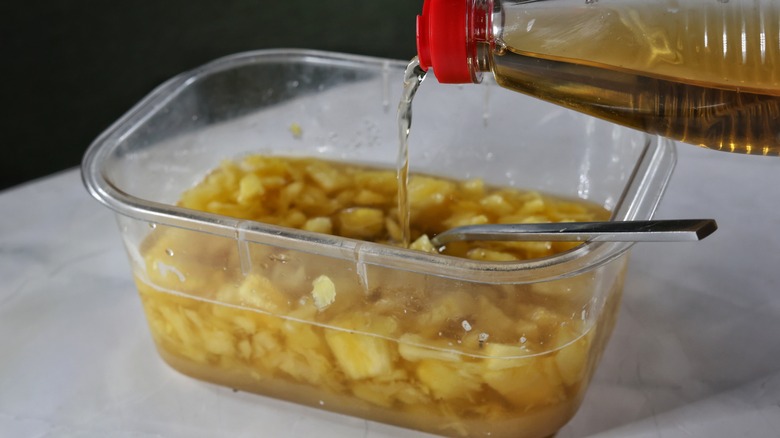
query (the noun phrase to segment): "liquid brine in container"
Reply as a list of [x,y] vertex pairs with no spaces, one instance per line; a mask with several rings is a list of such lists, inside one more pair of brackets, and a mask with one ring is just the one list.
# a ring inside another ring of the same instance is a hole
[[[482,72],[491,72],[501,86],[620,124],[707,148],[736,152],[769,155],[780,155],[780,71],[776,68],[780,55],[780,5],[768,0],[604,0],[596,1],[552,0],[533,2],[466,0],[447,4],[464,4],[463,18],[467,23],[465,53],[455,54],[449,45],[435,41],[443,35],[436,3],[448,3],[428,0],[431,4],[420,18],[422,25],[421,61],[435,70],[437,78],[446,82],[479,82]],[[467,61],[454,72],[450,66],[459,64],[462,57]]]

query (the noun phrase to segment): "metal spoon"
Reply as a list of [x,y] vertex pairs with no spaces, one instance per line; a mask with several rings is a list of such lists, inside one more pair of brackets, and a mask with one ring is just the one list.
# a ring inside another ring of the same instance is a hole
[[714,219],[677,219],[671,220],[626,221],[510,224],[492,224],[464,226],[451,229],[436,235],[431,241],[434,246],[439,247],[454,241],[598,241],[625,242],[660,242],[693,241],[701,240],[713,233],[718,228]]

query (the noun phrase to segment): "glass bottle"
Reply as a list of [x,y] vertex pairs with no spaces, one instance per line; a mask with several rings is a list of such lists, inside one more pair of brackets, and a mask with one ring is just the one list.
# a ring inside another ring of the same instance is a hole
[[418,58],[422,69],[433,68],[437,79],[444,83],[479,83],[483,74],[492,74],[499,85],[613,122],[707,148],[753,154],[780,155],[780,2],[773,0],[426,0],[417,23]]

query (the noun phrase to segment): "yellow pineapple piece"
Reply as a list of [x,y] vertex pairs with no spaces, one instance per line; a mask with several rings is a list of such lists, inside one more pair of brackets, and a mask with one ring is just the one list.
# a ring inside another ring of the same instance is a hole
[[199,337],[191,323],[178,309],[170,306],[159,306],[159,310],[165,322],[165,334],[178,341],[183,345],[195,345],[199,344]]
[[282,188],[279,194],[277,204],[277,211],[281,213],[285,212],[289,209],[291,204],[303,193],[306,186],[302,181],[295,181]]
[[385,223],[385,227],[388,233],[391,240],[396,242],[400,242],[403,238],[403,232],[401,228],[398,224],[394,219],[390,217],[386,217]]
[[447,206],[452,202],[452,198],[457,188],[456,184],[450,181],[430,177],[420,176],[415,176],[410,179],[408,187],[408,197],[411,209],[411,216],[413,221],[418,218],[437,217],[444,217],[448,216]]
[[514,405],[527,410],[535,407],[554,404],[564,400],[566,395],[559,377],[548,372],[548,362],[541,358],[535,358],[534,360],[522,362],[519,366],[489,370],[483,373],[482,377],[487,384]]
[[333,225],[332,220],[328,217],[316,217],[307,220],[303,225],[302,229],[308,231],[321,233],[326,234],[333,234]]
[[528,357],[534,353],[520,345],[512,345],[500,343],[486,343],[483,352],[488,358],[483,360],[487,370],[502,370],[510,368],[522,368],[527,366],[535,359]]
[[417,362],[426,359],[433,359],[448,362],[462,362],[462,355],[452,347],[442,343],[433,344],[420,336],[415,334],[408,333],[403,335],[399,339],[399,353],[403,359],[413,362]]
[[219,300],[223,302],[261,309],[273,314],[285,314],[290,306],[289,298],[282,292],[277,289],[273,282],[264,276],[253,272],[246,276],[244,280],[236,291],[235,296],[230,295],[231,290],[227,289],[220,291]]
[[530,286],[531,291],[537,294],[549,296],[566,297],[573,298],[578,295],[589,294],[594,291],[594,283],[595,279],[592,274],[583,274],[576,276],[552,281],[535,283]]
[[222,330],[206,330],[201,333],[204,341],[204,347],[208,352],[219,355],[232,356],[235,354],[235,340],[231,334]]
[[243,339],[239,341],[237,346],[238,352],[238,357],[243,359],[247,359],[251,358],[252,354],[251,343],[248,339]]
[[349,181],[340,170],[324,162],[310,161],[306,168],[307,176],[312,180],[326,193],[332,193],[342,188],[347,185]]
[[544,330],[549,332],[565,323],[570,322],[572,318],[568,318],[546,307],[540,306],[532,306],[527,318],[538,325]]
[[443,222],[447,228],[454,228],[464,226],[486,224],[490,222],[489,218],[483,214],[478,214],[474,212],[465,212],[461,211],[452,215]]
[[518,321],[510,317],[499,307],[500,303],[496,303],[491,299],[484,295],[479,295],[477,299],[477,309],[476,314],[480,323],[478,329],[481,331],[488,331],[499,336],[512,332],[514,328],[518,325]]
[[356,205],[363,206],[380,206],[388,203],[388,197],[370,190],[366,189],[361,189],[355,196],[353,200]]
[[385,220],[384,213],[380,209],[364,207],[355,207],[344,209],[338,213],[339,234],[346,237],[369,239],[374,237],[378,237],[384,230]]
[[456,364],[434,360],[427,359],[419,362],[416,368],[416,374],[421,383],[428,387],[435,398],[440,400],[469,399],[481,389],[481,379],[461,364]]
[[412,243],[410,244],[409,248],[412,249],[424,252],[433,253],[437,253],[436,249],[431,242],[427,235],[424,234]]
[[356,382],[352,385],[352,394],[361,399],[376,405],[388,408],[394,404],[394,388],[389,388],[387,384],[380,383],[368,380]]
[[[220,323],[220,328],[242,334],[252,334],[261,331],[268,331],[275,332],[279,330],[283,320],[277,317],[262,313],[247,311],[228,306],[215,304],[205,307],[206,311],[203,318],[213,324]],[[232,286],[228,287],[226,286],[217,293],[217,299],[221,302],[236,304],[237,300],[236,295],[237,295],[236,288]]]
[[502,216],[513,212],[515,208],[502,194],[498,193],[489,195],[480,200],[480,205],[488,212],[496,216]]
[[293,320],[288,320],[283,323],[282,331],[284,338],[282,351],[276,354],[279,356],[277,367],[298,381],[319,385],[325,385],[331,389],[339,386],[336,376],[333,370],[333,361],[321,330],[306,322],[301,322]]
[[397,193],[397,182],[395,172],[389,171],[358,171],[354,177],[355,185],[359,188],[366,189],[384,196],[394,197]]
[[388,340],[374,336],[352,332],[331,329],[326,331],[325,336],[326,341],[336,359],[339,366],[344,372],[347,377],[353,380],[358,380],[373,377],[392,372],[395,359],[393,350]]
[[485,185],[482,179],[478,178],[464,181],[460,184],[461,192],[470,198],[478,198],[484,196],[485,190]]
[[564,383],[569,386],[573,386],[580,382],[584,378],[587,365],[589,349],[589,337],[583,336],[575,340],[576,334],[566,327],[562,327],[556,336],[555,345],[561,349],[556,352],[554,357],[557,368]]
[[516,215],[523,216],[532,216],[541,214],[545,209],[546,206],[544,201],[538,194],[534,198],[526,201],[522,205],[515,213]]
[[336,289],[332,280],[327,275],[321,275],[312,282],[312,288],[311,295],[313,299],[313,302],[316,308],[321,311],[330,306],[336,300]]
[[[325,356],[313,351],[303,353],[296,351],[284,350],[279,354],[280,358],[277,365],[278,369],[284,372],[294,379],[300,382],[316,385],[321,385],[326,383],[332,368],[330,361]],[[336,386],[334,382],[329,382],[329,386]]]
[[229,319],[233,324],[236,327],[242,332],[247,334],[251,334],[257,332],[257,319],[251,318],[234,312],[234,315],[230,316]]
[[203,320],[199,313],[192,309],[180,307],[179,309],[182,313],[193,325],[195,330],[201,330],[206,328]]
[[254,173],[247,173],[240,179],[239,189],[237,198],[238,204],[247,205],[255,201],[265,193],[265,188],[260,177]]
[[418,326],[421,329],[435,329],[437,330],[449,320],[459,320],[471,313],[474,303],[474,299],[473,295],[461,290],[448,291],[436,299],[432,299],[429,308],[417,318]]
[[296,209],[290,209],[284,217],[284,220],[280,222],[280,225],[287,226],[293,228],[302,228],[307,221],[307,216],[302,212]]
[[279,367],[280,362],[282,361],[283,345],[279,337],[269,332],[261,331],[251,336],[250,343],[252,354],[251,359],[255,368],[263,369],[266,374],[273,374]]
[[383,381],[372,380],[355,382],[352,386],[352,393],[359,398],[379,406],[387,407],[391,407],[398,402],[410,405],[426,403],[430,403],[430,398],[424,391],[424,390],[406,379],[402,379]]

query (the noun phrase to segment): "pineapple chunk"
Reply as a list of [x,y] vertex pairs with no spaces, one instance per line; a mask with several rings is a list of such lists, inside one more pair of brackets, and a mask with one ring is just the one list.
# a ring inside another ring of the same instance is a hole
[[354,203],[361,206],[380,206],[388,202],[388,198],[385,196],[367,189],[363,189],[358,192],[354,198]]
[[542,213],[545,208],[545,204],[542,198],[538,196],[525,202],[522,206],[516,213],[516,214],[524,216],[536,215]]
[[460,190],[465,194],[471,197],[477,198],[483,196],[485,191],[485,185],[483,179],[470,179],[472,180],[463,181],[460,185]]
[[389,217],[387,217],[385,221],[385,226],[391,240],[397,242],[403,241],[403,232],[401,228],[396,221]]
[[503,194],[498,193],[492,194],[480,200],[480,205],[486,209],[489,212],[497,216],[501,216],[509,214],[513,212],[514,208],[512,204],[506,200]]
[[339,233],[346,237],[368,239],[378,237],[384,231],[385,223],[385,219],[383,211],[375,208],[361,207],[355,207],[342,210],[338,215]]
[[251,344],[249,340],[243,338],[238,344],[238,356],[242,359],[247,359],[251,358],[252,354]]
[[471,399],[476,392],[480,391],[482,383],[478,377],[461,364],[456,364],[448,363],[436,360],[422,360],[418,365],[416,369],[416,374],[420,381],[429,388],[436,399],[444,400],[461,399]]
[[334,167],[328,165],[327,163],[315,161],[311,161],[306,167],[307,176],[312,180],[322,189],[327,193],[332,193],[342,188],[348,184],[348,180],[343,173]]
[[409,201],[413,209],[426,209],[435,208],[449,202],[453,193],[457,190],[456,185],[452,182],[437,178],[417,176],[410,179],[408,187]]
[[580,275],[572,277],[552,281],[531,284],[531,291],[537,294],[549,296],[555,296],[566,297],[572,299],[578,296],[589,295],[594,289],[595,278],[591,275]]
[[437,253],[437,251],[434,247],[427,235],[423,234],[425,235],[420,236],[417,240],[410,245],[410,249],[416,250],[429,253]]
[[389,341],[373,336],[337,330],[328,330],[325,335],[326,341],[336,359],[338,364],[348,378],[355,380],[359,380],[378,376],[392,372],[394,359],[392,350]]
[[315,307],[320,311],[324,310],[334,302],[336,297],[336,289],[332,280],[327,275],[321,275],[312,282],[312,289],[311,293]]
[[279,291],[271,281],[266,277],[256,273],[252,273],[247,276],[239,287],[236,292],[237,304],[230,299],[230,290],[227,289],[218,294],[218,299],[224,302],[257,308],[275,314],[285,313],[289,306],[289,301],[283,292]]
[[238,203],[243,205],[247,205],[253,202],[266,192],[261,179],[256,173],[249,173],[241,177],[237,199]]
[[533,353],[519,346],[497,343],[487,343],[484,348],[485,355],[489,357],[485,362],[487,370],[504,370],[510,368],[521,368],[526,367],[535,360],[530,357],[524,357]]
[[421,336],[412,334],[404,334],[399,339],[399,353],[403,359],[413,362],[417,362],[426,359],[434,359],[449,362],[460,362],[463,356],[455,350],[449,350],[433,346],[423,345],[428,344]]
[[240,314],[237,313],[230,318],[232,321],[235,327],[237,327],[241,332],[249,334],[253,333],[257,330],[256,319],[252,318]]
[[586,335],[572,342],[575,337],[572,331],[563,326],[558,332],[555,343],[560,349],[554,356],[556,366],[564,383],[568,386],[572,386],[578,383],[584,378],[587,363],[589,346],[589,340]]
[[355,383],[352,388],[352,392],[357,397],[379,406],[388,407],[392,407],[396,402],[400,402],[404,404],[411,405],[426,403],[430,403],[430,397],[420,388],[408,381],[404,380],[395,380],[384,382],[369,380]]
[[369,381],[356,382],[352,387],[352,393],[357,397],[376,405],[388,408],[393,405],[394,388],[390,388],[385,384]]
[[394,197],[397,193],[397,186],[396,173],[391,171],[363,171],[355,174],[354,178],[356,187],[369,190],[376,193],[389,197]]
[[281,350],[282,346],[279,340],[271,333],[263,331],[259,331],[252,336],[251,341],[251,346],[255,357],[273,357],[275,353]]
[[454,228],[464,226],[475,225],[479,225],[486,224],[490,222],[489,218],[483,214],[478,214],[471,212],[461,212],[453,215],[444,221],[444,224],[449,228]]
[[231,356],[235,353],[234,339],[228,332],[220,330],[213,330],[209,331],[205,331],[202,333],[204,341],[204,347],[208,352],[219,355]]
[[449,291],[438,299],[431,303],[429,310],[419,316],[418,321],[419,326],[429,328],[435,328],[440,327],[450,320],[459,320],[472,311],[474,303],[473,295],[461,290],[459,291]]
[[537,358],[520,366],[486,371],[482,376],[488,385],[503,396],[510,402],[516,406],[525,409],[530,409],[535,407],[553,404],[563,401],[566,396],[565,392],[558,376],[551,374],[548,370],[548,361],[541,358]]
[[333,227],[332,220],[328,217],[317,217],[306,220],[306,221],[301,229],[308,231],[321,233],[326,234],[333,234]]

